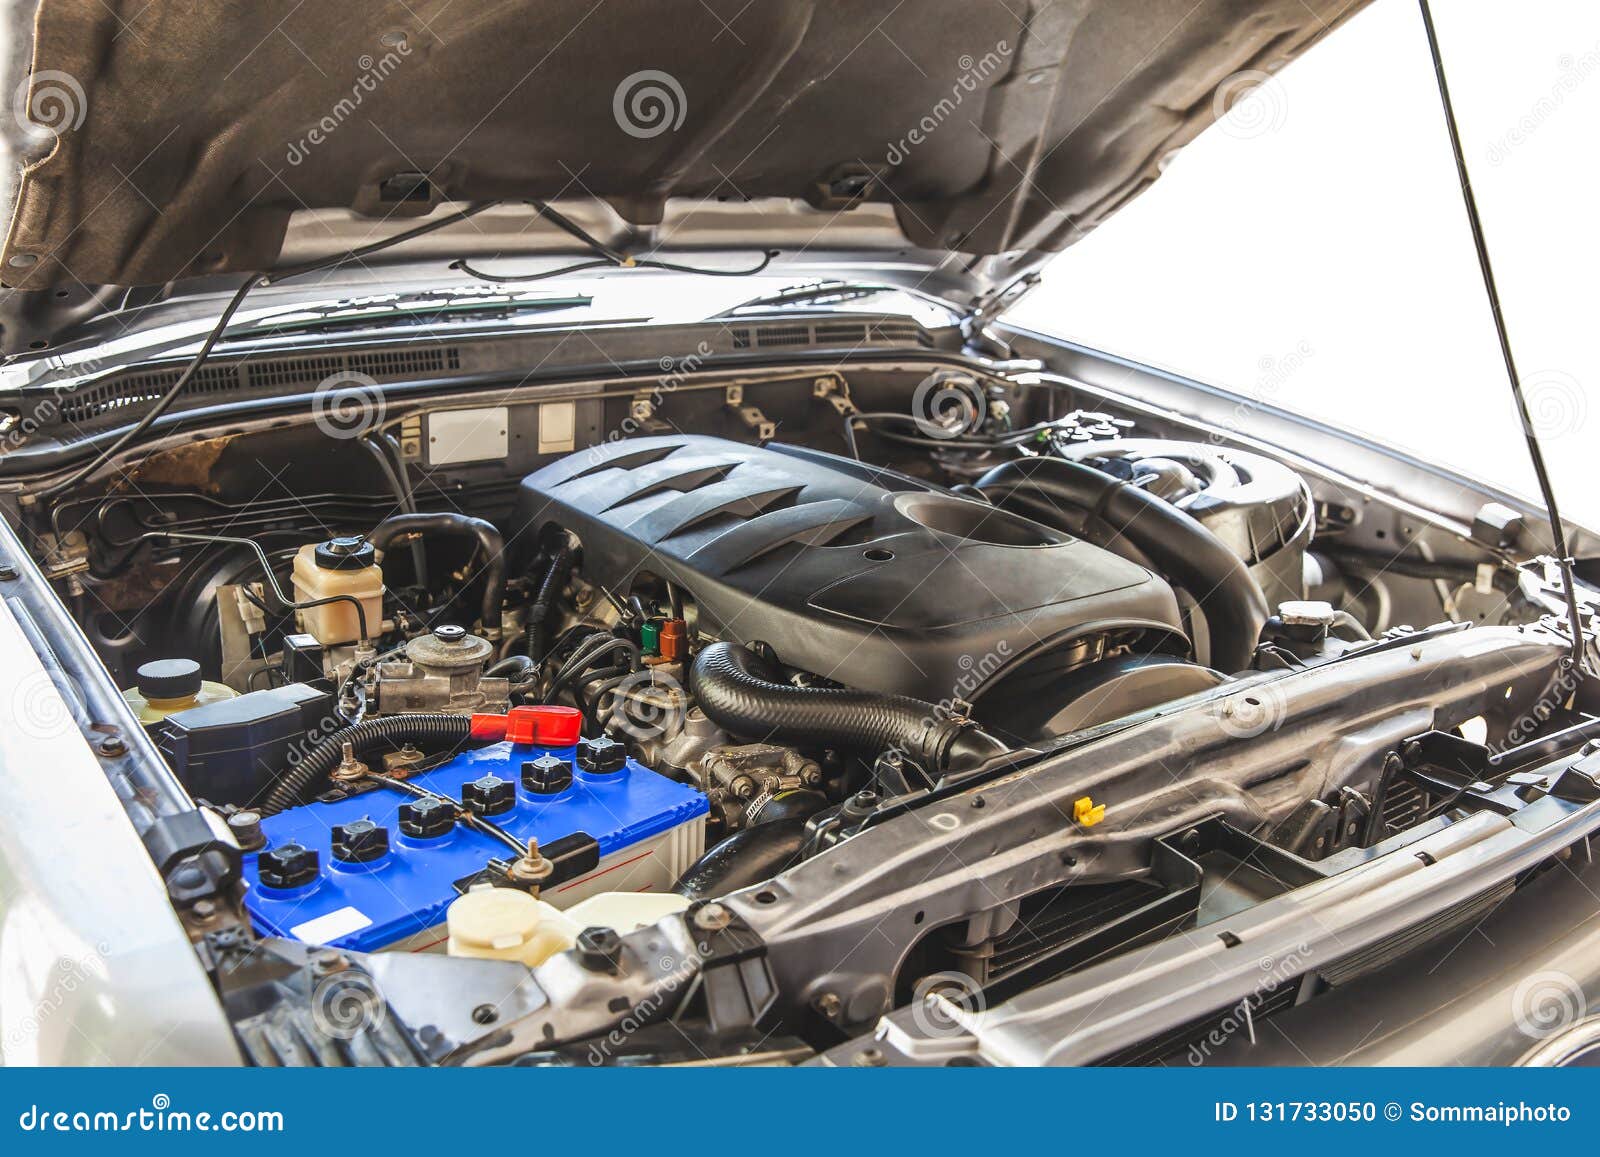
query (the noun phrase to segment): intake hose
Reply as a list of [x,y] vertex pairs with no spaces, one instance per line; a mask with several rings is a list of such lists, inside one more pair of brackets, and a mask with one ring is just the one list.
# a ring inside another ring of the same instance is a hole
[[802,849],[809,838],[805,819],[796,817],[758,824],[735,833],[715,845],[686,869],[673,890],[692,900],[719,897],[767,880],[800,861]]
[[1269,613],[1263,591],[1242,560],[1196,519],[1161,498],[1083,463],[1054,458],[1036,457],[1005,462],[986,473],[974,485],[994,502],[1015,496],[1031,509],[1063,504],[1087,510],[1122,535],[1194,598],[1207,623],[1211,653],[1209,665],[1230,674],[1248,668]]
[[436,750],[464,743],[471,736],[471,715],[417,713],[381,717],[338,730],[319,742],[310,753],[279,776],[269,791],[265,804],[259,809],[263,815],[271,815],[301,803],[305,792],[328,776],[341,763],[343,747],[347,742],[358,757],[380,747],[396,749],[408,743]]
[[872,757],[890,750],[902,752],[932,774],[968,769],[1009,750],[1000,741],[966,721],[951,718],[934,704],[903,696],[840,688],[797,687],[781,681],[772,665],[753,652],[728,642],[715,642],[701,649],[691,669],[691,688],[697,704],[711,720],[735,735],[771,738],[798,744],[837,747]]
[[572,549],[568,542],[563,541],[554,554],[549,567],[544,573],[528,611],[525,632],[525,653],[537,664],[543,658],[547,645],[547,623],[551,607],[557,595],[565,583],[572,564]]
[[396,539],[405,535],[451,534],[474,537],[484,557],[484,588],[480,618],[485,631],[498,631],[501,626],[507,575],[503,540],[499,530],[485,520],[453,512],[399,514],[385,519],[366,537],[376,550],[385,553]]

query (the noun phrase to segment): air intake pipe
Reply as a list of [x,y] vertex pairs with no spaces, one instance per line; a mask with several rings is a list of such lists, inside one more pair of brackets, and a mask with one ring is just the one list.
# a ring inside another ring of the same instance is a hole
[[804,745],[835,747],[872,757],[889,750],[900,751],[933,776],[974,768],[1010,749],[968,721],[952,718],[933,704],[908,697],[850,689],[797,687],[781,681],[772,665],[751,651],[724,641],[707,645],[694,660],[690,684],[697,704],[711,720],[735,735],[766,738]]
[[992,469],[975,483],[976,488],[999,506],[1011,500],[1048,526],[1056,521],[1048,516],[1052,506],[1067,505],[1087,511],[1110,525],[1193,597],[1205,618],[1210,642],[1210,666],[1230,674],[1248,668],[1269,612],[1263,591],[1243,561],[1204,526],[1181,510],[1158,497],[1092,467],[1072,461],[1041,457],[1009,461]]

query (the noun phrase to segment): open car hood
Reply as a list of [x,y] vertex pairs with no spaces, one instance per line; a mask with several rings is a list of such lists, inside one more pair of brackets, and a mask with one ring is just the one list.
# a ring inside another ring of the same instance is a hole
[[[980,289],[1069,244],[1151,184],[1168,154],[1193,138],[1234,98],[1363,5],[1345,0],[689,0],[376,0],[358,5],[281,0],[150,0],[133,6],[92,0],[34,0],[14,5],[11,18],[34,48],[14,61],[13,94],[11,222],[0,263],[7,287],[48,291],[158,284],[219,272],[273,269],[296,247],[337,251],[347,230],[329,230],[327,211],[359,224],[422,215],[444,200],[586,199],[609,217],[603,233],[640,248],[861,248],[902,250],[934,264],[958,253]],[[739,211],[696,218],[683,207],[711,202]],[[528,237],[552,232],[529,216]]]

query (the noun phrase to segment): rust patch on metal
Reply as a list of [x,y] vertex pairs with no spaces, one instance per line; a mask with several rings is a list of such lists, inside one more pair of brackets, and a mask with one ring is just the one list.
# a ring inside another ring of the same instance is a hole
[[220,490],[214,480],[214,470],[220,456],[237,435],[229,435],[184,444],[149,455],[134,465],[127,473],[127,485],[155,485],[190,488],[213,494]]

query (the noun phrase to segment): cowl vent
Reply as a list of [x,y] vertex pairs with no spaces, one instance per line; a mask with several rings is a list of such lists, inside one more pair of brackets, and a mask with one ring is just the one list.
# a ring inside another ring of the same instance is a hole
[[[321,383],[340,374],[361,375],[379,382],[402,380],[459,370],[460,350],[453,346],[419,345],[413,348],[338,353],[304,357],[276,357],[212,363],[204,366],[183,391],[183,398],[244,394],[271,394],[314,389]],[[62,421],[80,425],[125,406],[152,402],[164,395],[181,376],[183,365],[115,374],[62,395],[59,406]]]

